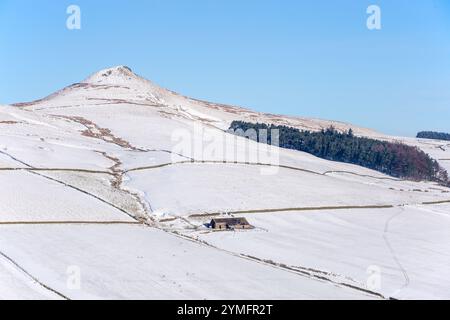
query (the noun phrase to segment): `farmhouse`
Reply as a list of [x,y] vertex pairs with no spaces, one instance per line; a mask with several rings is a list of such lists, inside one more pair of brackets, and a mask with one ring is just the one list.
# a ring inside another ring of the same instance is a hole
[[245,229],[251,229],[255,228],[251,225],[249,223],[246,219],[241,217],[237,218],[232,217],[230,218],[216,218],[211,220],[210,225],[211,228],[217,230],[226,230]]

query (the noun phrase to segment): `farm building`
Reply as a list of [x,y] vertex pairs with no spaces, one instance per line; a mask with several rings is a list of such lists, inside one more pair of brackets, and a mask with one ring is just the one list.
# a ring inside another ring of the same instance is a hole
[[244,229],[251,229],[255,228],[251,225],[250,225],[246,218],[236,218],[233,217],[229,218],[216,218],[211,220],[210,225],[211,228],[217,230],[225,230]]

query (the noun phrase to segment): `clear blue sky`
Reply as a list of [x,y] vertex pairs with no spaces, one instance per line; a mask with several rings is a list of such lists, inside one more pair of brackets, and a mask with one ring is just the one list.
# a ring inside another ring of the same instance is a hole
[[[128,65],[137,73],[175,91],[197,98],[245,106],[262,111],[346,121],[394,134],[413,135],[420,129],[450,131],[450,0],[326,0],[265,1],[261,0],[155,0],[111,1],[101,0],[0,0],[0,103],[27,101],[42,97],[60,88],[86,78],[90,73],[115,65]],[[366,28],[366,8],[371,4],[380,5],[382,12],[382,30],[372,32]],[[66,8],[71,4],[80,5],[82,15],[82,30],[71,31],[66,28]]]

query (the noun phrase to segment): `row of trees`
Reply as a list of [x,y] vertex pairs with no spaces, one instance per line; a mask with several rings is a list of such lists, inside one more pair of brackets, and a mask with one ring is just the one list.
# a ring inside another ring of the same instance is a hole
[[394,143],[356,136],[351,129],[344,133],[339,132],[332,127],[318,132],[302,131],[291,127],[249,123],[235,120],[231,125],[230,129],[235,131],[240,129],[244,132],[251,128],[258,132],[262,129],[267,130],[268,143],[271,143],[271,130],[278,130],[279,136],[279,147],[303,151],[324,159],[354,164],[375,170],[395,177],[414,180],[428,180],[448,184],[448,173],[433,159],[418,148],[399,143]]
[[446,133],[429,131],[422,131],[417,134],[417,138],[432,139],[439,140],[443,140],[450,141],[450,134]]

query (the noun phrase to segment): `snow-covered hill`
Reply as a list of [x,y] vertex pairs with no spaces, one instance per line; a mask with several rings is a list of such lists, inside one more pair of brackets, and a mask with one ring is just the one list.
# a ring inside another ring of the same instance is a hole
[[[361,167],[323,160],[305,153],[260,144],[225,132],[232,120],[239,120],[283,124],[303,129],[318,130],[332,125],[340,130],[354,129],[355,134],[389,140],[399,140],[423,149],[448,169],[450,152],[448,143],[389,136],[345,123],[258,113],[247,109],[192,99],[162,88],[136,75],[128,67],[120,66],[98,72],[80,82],[38,101],[0,107],[0,298],[95,298],[184,298],[274,298],[299,299],[329,298],[352,299],[381,298],[450,298],[450,218],[449,213],[450,189],[428,182],[401,181]],[[213,216],[223,214],[244,215],[256,229],[240,232],[213,232],[204,226]],[[79,270],[80,287],[67,285],[73,278],[72,270]]]
[[233,120],[248,120],[289,125],[311,130],[319,130],[333,125],[340,130],[348,130],[350,127],[354,129],[355,133],[363,135],[376,134],[374,131],[340,122],[296,117],[288,117],[279,115],[260,113],[239,107],[207,102],[190,98],[163,88],[135,74],[127,66],[119,66],[95,73],[83,81],[72,85],[44,99],[29,103],[22,103],[16,104],[30,110],[60,109],[77,105],[89,106],[102,104],[106,105],[127,103],[145,106],[159,106],[164,111],[182,118],[197,120],[221,128],[227,129],[229,124]]

